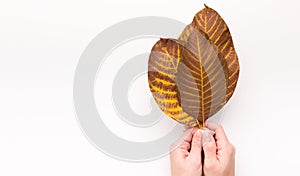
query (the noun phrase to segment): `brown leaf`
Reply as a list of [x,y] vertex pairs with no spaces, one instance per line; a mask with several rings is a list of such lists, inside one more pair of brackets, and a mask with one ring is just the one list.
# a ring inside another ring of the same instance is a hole
[[181,123],[186,125],[203,127],[205,120],[213,115],[217,112],[224,106],[231,96],[235,88],[238,77],[239,70],[239,66],[236,53],[235,53],[231,36],[226,24],[221,17],[212,9],[206,6],[204,9],[197,13],[192,23],[185,28],[178,40],[170,39],[162,39],[157,42],[152,49],[149,59],[148,68],[148,78],[150,89],[158,105],[167,115]]
[[205,8],[196,14],[191,24],[190,24],[184,29],[179,38],[182,42],[186,43],[192,31],[195,29],[199,31],[203,31],[209,38],[220,50],[223,55],[224,56],[228,66],[229,75],[227,95],[226,96],[226,100],[228,101],[232,95],[235,89],[237,82],[239,74],[239,66],[238,59],[237,55],[235,51],[233,41],[229,29],[227,25],[221,16],[213,9],[205,5]]
[[179,63],[181,59],[181,54],[183,46],[179,42],[175,40],[169,39],[160,39],[153,47],[149,58],[148,65],[148,80],[150,88],[154,98],[159,106],[165,114],[183,124],[190,126],[195,126],[196,124],[194,117],[191,116],[184,112],[181,106],[180,97],[179,91],[177,86],[176,79]]
[[176,82],[181,96],[181,102],[183,110],[198,120],[201,124],[209,117],[215,114],[219,110],[221,109],[226,102],[226,91],[228,76],[228,70],[226,61],[215,45],[210,41],[205,33],[195,30],[191,32],[191,33],[182,52],[182,58],[180,66],[178,69],[177,80]]

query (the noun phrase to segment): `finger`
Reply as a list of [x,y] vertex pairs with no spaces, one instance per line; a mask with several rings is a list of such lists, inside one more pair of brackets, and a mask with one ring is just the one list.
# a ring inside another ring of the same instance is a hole
[[186,129],[183,134],[181,138],[182,141],[183,139],[183,142],[188,142],[189,144],[192,140],[193,134],[193,130],[195,129],[191,128],[190,129]]
[[190,128],[186,127],[188,128],[185,127],[185,130],[182,132],[188,131],[186,130],[191,130],[192,135],[194,135],[197,130],[198,129],[200,128],[194,127],[188,127]]
[[171,161],[177,160],[177,161],[181,160],[185,160],[186,158],[189,154],[190,153],[186,150],[180,148],[176,148],[176,149],[170,152],[170,157]]
[[215,137],[217,141],[219,140],[228,142],[228,139],[222,126],[220,124],[215,131]]
[[190,151],[188,151],[191,147],[190,143],[184,141],[180,146],[172,151],[171,150],[170,157],[173,158],[186,158],[188,156],[189,152]]
[[194,135],[193,136],[192,142],[191,149],[189,156],[189,160],[190,159],[197,163],[201,163],[201,159],[202,143],[202,131],[198,129]]
[[175,141],[175,142],[171,144],[170,148],[170,152],[177,152],[177,149],[180,149],[181,145],[183,145],[185,142],[190,143],[192,139],[192,130],[194,129],[190,129],[185,131],[184,132],[180,138]]
[[188,151],[191,147],[190,143],[185,141],[178,147],[181,149]]
[[216,147],[216,143],[213,137],[212,138],[204,147],[203,145],[203,148],[205,156],[204,161],[205,159],[204,163],[208,164],[215,163],[217,160],[216,154],[217,150]]
[[188,131],[192,134],[190,135],[189,133],[189,137],[188,135],[184,140],[188,142],[191,142],[192,140],[193,135],[196,133],[199,128],[195,127],[191,127],[193,128],[188,128],[184,130],[184,132]]
[[193,136],[199,129],[198,127],[195,127],[193,128],[191,133],[192,133]]
[[192,133],[193,129],[189,129],[185,131],[180,138],[173,143],[170,147],[170,158],[185,159],[189,154],[189,149],[191,148],[190,143],[192,141],[193,135]]
[[234,158],[235,152],[235,148],[229,141],[222,126],[219,126],[216,130],[216,137],[215,135],[217,142],[216,142],[217,144],[218,156],[224,156],[223,158],[230,160],[229,159],[233,156]]
[[202,146],[204,146],[212,140],[214,140],[213,134],[214,136],[215,132],[208,129],[204,129],[202,132]]
[[206,121],[205,124],[205,126],[209,129],[213,131],[215,131],[219,125],[217,123],[211,122]]

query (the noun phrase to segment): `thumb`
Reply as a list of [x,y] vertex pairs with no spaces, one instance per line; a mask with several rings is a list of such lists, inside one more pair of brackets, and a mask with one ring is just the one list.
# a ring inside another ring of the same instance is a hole
[[217,161],[216,154],[216,144],[215,139],[211,136],[212,139],[204,146],[203,147],[204,153],[205,155],[204,162],[207,166],[208,165],[215,163]]
[[193,136],[191,148],[189,158],[194,161],[197,162],[201,163],[201,159],[202,143],[202,131],[200,130],[198,130]]

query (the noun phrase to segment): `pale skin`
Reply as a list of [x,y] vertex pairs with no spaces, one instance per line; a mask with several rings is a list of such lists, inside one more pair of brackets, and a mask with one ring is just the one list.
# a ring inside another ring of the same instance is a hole
[[[215,131],[215,134],[212,138],[207,144],[202,147],[202,132],[197,128],[187,129],[185,133],[185,137],[177,142],[177,147],[171,151],[170,156],[171,172],[172,176],[202,176],[202,168],[205,176],[235,176],[235,148],[229,141],[226,135],[222,126],[218,126]],[[202,156],[201,152],[203,148],[205,157],[204,158],[204,163],[202,166]]]

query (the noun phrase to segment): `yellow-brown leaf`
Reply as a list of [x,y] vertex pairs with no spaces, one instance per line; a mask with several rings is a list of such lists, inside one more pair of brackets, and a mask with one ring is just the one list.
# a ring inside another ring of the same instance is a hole
[[179,63],[181,59],[181,54],[183,46],[176,41],[171,39],[160,39],[153,47],[149,58],[148,65],[148,82],[153,96],[162,111],[167,115],[177,121],[183,124],[190,126],[195,126],[196,123],[194,118],[183,111],[179,100],[180,96],[177,85],[176,80],[176,75],[177,77]]
[[164,113],[180,123],[190,126],[197,126],[203,127],[205,120],[213,115],[221,109],[231,97],[235,89],[239,73],[239,68],[238,59],[233,44],[231,35],[226,24],[220,15],[215,11],[205,5],[205,8],[196,14],[192,23],[185,28],[178,40],[172,39],[160,39],[153,47],[149,58],[148,69],[148,79],[151,92],[157,103]]
[[226,100],[228,101],[232,95],[235,89],[237,82],[239,74],[239,68],[238,58],[234,46],[230,31],[227,25],[221,16],[213,9],[205,5],[205,8],[196,14],[191,24],[190,24],[184,29],[179,38],[182,42],[187,42],[190,34],[194,29],[204,32],[215,45],[217,46],[224,57],[227,63],[229,74],[227,89]]

